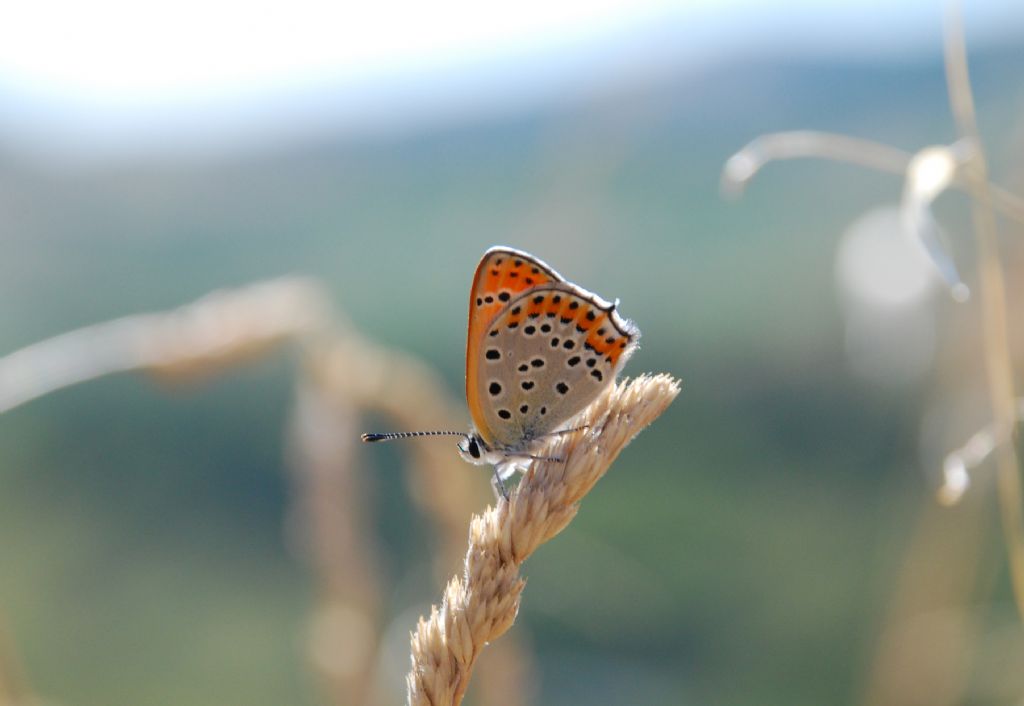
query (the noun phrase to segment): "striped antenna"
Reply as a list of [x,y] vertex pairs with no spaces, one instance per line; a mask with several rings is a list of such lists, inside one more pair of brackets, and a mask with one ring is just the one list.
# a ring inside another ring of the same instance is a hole
[[463,432],[449,431],[416,431],[414,432],[372,433],[364,433],[360,436],[363,442],[374,442],[415,437],[444,436],[457,436],[464,437],[467,435]]

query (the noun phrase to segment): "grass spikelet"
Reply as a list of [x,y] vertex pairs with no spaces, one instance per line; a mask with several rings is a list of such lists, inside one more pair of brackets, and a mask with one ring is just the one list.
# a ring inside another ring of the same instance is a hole
[[624,447],[669,406],[679,392],[679,381],[661,373],[615,384],[597,399],[572,423],[587,427],[571,435],[555,437],[537,454],[564,459],[560,462],[537,462],[531,467],[509,499],[472,518],[463,575],[451,578],[445,590],[441,607],[434,606],[428,619],[421,618],[411,638],[411,670],[407,677],[407,701],[410,706],[456,706],[464,696],[475,662],[485,645],[505,633],[515,621],[525,581],[519,574],[520,565],[541,545],[563,530],[576,514],[579,502],[606,472]]

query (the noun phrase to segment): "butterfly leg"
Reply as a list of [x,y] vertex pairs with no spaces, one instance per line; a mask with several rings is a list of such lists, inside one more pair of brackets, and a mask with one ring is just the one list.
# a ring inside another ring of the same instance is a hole
[[525,454],[517,457],[524,458],[536,461],[551,462],[556,463],[560,463],[564,461],[564,459],[560,457],[550,457],[530,455]]
[[525,472],[526,467],[521,463],[526,460],[559,463],[565,462],[563,458],[541,456],[517,453],[513,455],[506,455],[504,461],[494,465],[494,472],[491,482],[496,498],[503,497],[506,501],[509,500],[509,493],[505,481],[519,471]]
[[498,499],[500,493],[500,497],[504,498],[506,502],[509,501],[509,494],[502,478],[498,471],[498,466],[494,466],[494,473],[491,482],[492,488],[495,494],[495,498]]
[[579,431],[585,430],[591,427],[588,425],[582,425],[582,426],[550,432],[536,437],[537,438],[543,438],[555,436],[561,436]]
[[494,474],[492,480],[492,488],[494,489],[496,498],[500,494],[507,502],[509,499],[509,493],[504,481],[514,475],[516,471],[523,469],[510,457],[506,457],[505,460],[494,465]]
[[517,470],[526,471],[526,467],[520,464],[516,464],[513,459],[548,462],[559,463],[564,462],[564,459],[560,457],[551,457],[534,455],[523,453],[517,453],[515,454],[506,456],[507,461],[500,465],[509,467],[508,471],[502,474],[502,478],[508,478]]

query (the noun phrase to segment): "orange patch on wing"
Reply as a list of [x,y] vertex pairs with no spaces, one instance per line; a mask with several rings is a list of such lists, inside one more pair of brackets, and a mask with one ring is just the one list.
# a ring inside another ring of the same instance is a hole
[[[524,291],[545,283],[556,281],[544,270],[525,259],[504,254],[498,254],[487,262],[481,263],[476,287],[471,300],[470,327],[471,331],[488,328],[508,302]],[[512,314],[508,323],[518,325],[523,317]]]
[[545,294],[538,294],[538,295],[527,298],[527,304],[526,315],[531,318],[537,318],[545,311],[545,302],[549,301],[549,297]]
[[510,299],[522,292],[533,287],[554,281],[545,271],[525,260],[507,255],[502,255],[497,257],[491,262],[484,265],[487,271],[481,282],[476,295],[482,296],[491,295],[497,300],[502,291],[507,292]]
[[595,351],[602,355],[606,354],[610,346],[605,340],[611,327],[610,322],[607,321],[607,315],[602,312],[597,317],[594,322],[591,323],[586,341]]
[[604,315],[594,308],[583,306],[580,310],[576,317],[576,325],[578,329],[584,332],[594,330],[598,324],[598,322]]
[[558,315],[567,304],[564,297],[560,295],[554,295],[548,299],[547,303],[544,309],[544,313],[550,315]]
[[612,364],[615,365],[630,342],[628,336],[622,336],[611,345],[611,349],[607,355],[611,360]]
[[607,358],[608,362],[615,365],[632,340],[629,334],[624,334],[614,325],[610,314],[595,307],[581,307],[577,312],[573,312],[576,319],[575,323],[578,329],[587,333],[585,342],[587,346],[599,355]]

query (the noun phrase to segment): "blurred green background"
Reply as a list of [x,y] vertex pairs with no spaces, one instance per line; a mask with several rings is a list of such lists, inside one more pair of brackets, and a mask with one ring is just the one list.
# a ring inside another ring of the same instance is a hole
[[[611,299],[643,329],[642,345],[626,372],[665,371],[683,378],[683,392],[664,417],[640,436],[586,500],[576,521],[524,566],[529,583],[516,627],[535,655],[537,704],[839,704],[868,702],[880,646],[920,516],[933,500],[942,456],[970,434],[928,437],[928,415],[958,399],[951,391],[963,377],[980,381],[974,302],[958,306],[940,292],[931,302],[938,352],[923,373],[909,379],[875,381],[855,372],[844,350],[844,305],[835,277],[837,242],[847,226],[867,210],[899,201],[901,178],[819,161],[770,165],[735,203],[720,198],[717,179],[725,159],[759,133],[804,128],[843,132],[912,150],[955,139],[938,45],[915,56],[869,60],[765,52],[616,76],[561,99],[403,132],[325,135],[208,158],[137,157],[61,168],[35,161],[0,141],[0,351],[8,352],[65,330],[131,313],[173,308],[214,289],[295,272],[321,278],[339,308],[367,335],[425,358],[461,399],[467,289],[477,259],[492,244],[509,244],[539,255],[572,280]],[[291,551],[283,528],[289,492],[282,454],[296,358],[285,350],[191,386],[166,387],[136,375],[110,377],[38,399],[0,417],[0,614],[28,684],[50,704],[322,704],[304,648],[314,590],[306,564]],[[386,639],[386,679],[399,702],[407,663],[407,630],[442,589],[400,474],[401,454],[390,450],[366,459],[385,587],[384,612],[396,619]],[[979,652],[965,653],[962,703],[1006,703],[1022,682],[989,688],[988,671],[1005,676],[1024,650],[1011,599],[989,486],[972,489],[974,508],[944,510],[941,532],[981,524],[980,589],[967,591],[971,623],[982,636],[996,625],[1008,635],[1005,670]],[[995,181],[1019,190],[1024,56],[1017,41],[971,46],[972,78]],[[953,194],[938,209],[966,282],[974,288],[967,199]],[[1019,245],[1006,239],[1011,267]],[[488,474],[466,465],[484,487]]]

